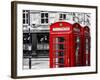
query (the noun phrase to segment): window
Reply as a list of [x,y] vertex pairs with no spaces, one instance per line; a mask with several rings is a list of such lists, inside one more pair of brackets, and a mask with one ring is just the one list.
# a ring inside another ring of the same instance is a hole
[[56,43],[60,42],[64,42],[65,41],[64,37],[57,37],[56,39]]
[[89,49],[89,45],[88,38],[86,38],[86,42],[85,45],[86,43],[85,49],[86,47],[86,54],[88,54]]
[[60,14],[59,19],[60,20],[66,20],[66,14]]
[[64,44],[65,40],[64,37],[57,37],[56,40],[56,50],[64,50]]
[[39,33],[37,36],[37,49],[40,50],[49,50],[49,34],[48,33],[44,33],[44,34]]
[[23,10],[23,24],[28,25],[29,23],[29,13],[28,15],[29,11],[27,10]]
[[41,24],[47,24],[48,22],[48,13],[46,12],[42,12],[41,15]]
[[75,53],[76,57],[76,61],[77,67],[79,65],[78,60],[79,53],[80,45],[80,37],[77,36],[76,39],[76,49]]

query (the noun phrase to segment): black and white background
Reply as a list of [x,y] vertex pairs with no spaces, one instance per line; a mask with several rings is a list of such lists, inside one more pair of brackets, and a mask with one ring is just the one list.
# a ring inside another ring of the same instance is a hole
[[82,25],[92,26],[91,25],[91,13],[83,12],[68,12],[54,11],[50,11],[34,10],[23,10],[22,12],[23,18],[22,23],[23,21],[23,69],[42,69],[49,68],[49,33],[50,25],[54,23],[59,21],[63,21],[72,23],[76,23],[76,22]]

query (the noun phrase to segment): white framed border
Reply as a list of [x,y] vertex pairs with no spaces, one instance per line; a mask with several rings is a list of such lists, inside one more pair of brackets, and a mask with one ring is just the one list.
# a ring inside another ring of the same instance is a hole
[[[96,52],[97,48],[97,43],[96,45],[97,41],[96,39],[97,37],[96,38],[97,34],[97,30],[96,32],[97,27],[97,23],[96,20],[97,22],[96,15],[96,8],[83,7],[85,6],[81,7],[81,6],[79,7],[75,6],[77,7],[66,6],[68,5],[64,6],[60,6],[56,5],[58,6],[46,5],[41,5],[37,4],[39,5],[33,4],[27,4],[19,3],[21,4],[17,4],[16,8],[17,6],[17,64],[16,62],[17,66],[17,76],[32,76],[47,75],[58,74],[62,74],[66,73],[64,74],[79,73],[94,72],[96,72],[97,63],[96,60],[97,57],[96,56],[97,52],[96,54],[97,50]],[[73,67],[61,68],[49,69],[45,69],[33,70],[35,69],[27,70],[23,70],[22,67],[22,63],[23,59],[22,61],[23,51],[22,47],[23,45],[23,30],[22,26],[23,28],[22,23],[22,12],[23,8],[25,10],[40,10],[49,11],[47,10],[52,11],[56,11],[71,12],[84,12],[91,13],[91,27],[90,25],[92,35],[91,36],[91,66],[79,67]]]

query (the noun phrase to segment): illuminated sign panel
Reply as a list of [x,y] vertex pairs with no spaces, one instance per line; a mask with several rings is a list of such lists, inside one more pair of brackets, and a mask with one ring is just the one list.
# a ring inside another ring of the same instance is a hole
[[80,32],[80,29],[75,27],[74,30],[76,32]]
[[69,31],[71,29],[68,27],[64,27],[60,28],[53,28],[53,31]]

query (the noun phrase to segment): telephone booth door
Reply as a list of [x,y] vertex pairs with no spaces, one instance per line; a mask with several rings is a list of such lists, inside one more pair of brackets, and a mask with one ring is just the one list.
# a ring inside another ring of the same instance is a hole
[[70,37],[69,30],[71,29],[69,29],[71,25],[72,24],[69,24],[65,22],[56,22],[58,23],[54,23],[54,24],[50,26],[50,68],[66,67],[70,66],[70,60],[71,62],[69,55],[70,51],[69,53],[69,41],[70,43],[69,39],[69,35]]
[[54,67],[64,67],[66,63],[65,60],[66,62],[66,55],[65,57],[66,53],[66,48],[67,48],[66,44],[66,40],[65,36],[59,36],[55,35],[57,36],[53,37],[53,47],[54,45],[53,49],[53,53],[54,57],[53,55],[54,58],[53,59]]
[[83,58],[84,56],[83,61],[83,65],[86,66],[90,66],[90,30],[88,26],[85,26],[83,30],[84,37],[83,40],[84,51],[83,51],[84,53]]
[[73,26],[73,34],[74,42],[73,40],[74,48],[74,52],[75,62],[75,66],[82,66],[83,62],[82,60],[83,60],[82,46],[82,37],[83,39],[82,32],[82,28],[78,23],[74,23]]

